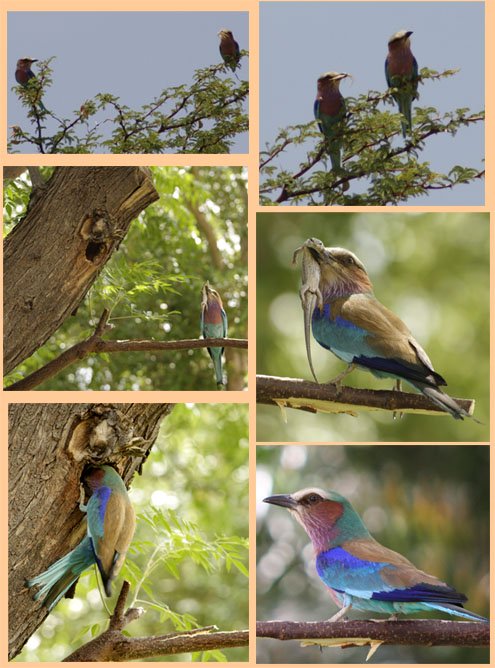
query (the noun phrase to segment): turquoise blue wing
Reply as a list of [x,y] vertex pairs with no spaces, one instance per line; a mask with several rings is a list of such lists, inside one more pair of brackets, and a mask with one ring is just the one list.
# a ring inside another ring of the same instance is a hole
[[222,337],[226,338],[227,337],[228,325],[228,321],[227,316],[224,310],[222,309],[221,313],[222,319]]

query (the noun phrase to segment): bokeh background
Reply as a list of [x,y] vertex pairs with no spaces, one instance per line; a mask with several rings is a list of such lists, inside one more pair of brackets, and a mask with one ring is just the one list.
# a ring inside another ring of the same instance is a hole
[[[261,405],[257,407],[257,442],[332,441],[487,441],[489,437],[489,216],[482,213],[395,213],[281,213],[259,214],[257,218],[257,373],[312,380],[306,356],[302,310],[299,295],[301,268],[291,264],[293,251],[309,237],[318,237],[327,246],[342,246],[355,252],[365,265],[374,286],[376,297],[403,320],[429,355],[435,368],[448,382],[446,390],[451,396],[476,399],[475,415],[481,424],[469,419],[459,421],[447,416],[404,415],[402,419],[393,420],[390,413],[361,413],[357,416],[315,414],[287,409],[285,420],[279,408]],[[344,370],[345,364],[312,340],[313,363],[319,382],[327,382]],[[361,388],[392,389],[393,381],[379,380],[366,371],[356,370],[344,380],[344,384]]]
[[[316,573],[312,546],[305,532],[286,510],[262,503],[262,499],[271,494],[289,493],[312,486],[335,490],[349,499],[375,538],[384,545],[405,555],[419,568],[440,578],[468,596],[467,609],[489,617],[489,446],[337,446],[257,446],[257,620],[325,621],[338,610]],[[300,647],[298,643],[259,639],[257,643],[257,661],[263,663],[364,663],[369,647],[343,649],[337,648]],[[483,663],[489,661],[489,650],[481,648],[382,646],[371,659],[369,663]],[[387,618],[376,613],[362,613],[350,610],[350,619]],[[436,613],[420,613],[416,618],[442,617]]]
[[[104,599],[112,611],[124,577],[131,582],[131,589],[127,604],[144,607],[145,614],[125,629],[133,637],[167,634],[179,629],[215,624],[222,630],[246,629],[248,624],[248,406],[243,404],[189,404],[176,406],[162,424],[158,438],[143,468],[142,477],[134,476],[130,490],[130,497],[137,515],[136,531],[124,568],[114,584],[112,599]],[[80,578],[74,600],[63,599],[27,643],[17,661],[59,661],[106,628],[108,618],[104,610],[93,568]],[[222,654],[212,652],[189,655],[165,656],[165,661],[222,660]],[[224,650],[223,660],[247,661],[247,647]],[[235,499],[235,512],[232,512],[232,499]]]
[[[145,209],[131,225],[129,231],[74,314],[64,322],[49,340],[7,378],[7,384],[34,371],[92,333],[105,307],[111,310],[110,322],[115,328],[105,336],[121,340],[134,339],[176,340],[200,337],[201,288],[206,279],[220,293],[228,319],[228,336],[234,338],[247,338],[247,169],[239,167],[151,167],[153,182],[161,198]],[[216,390],[213,366],[206,349],[187,350],[94,355],[66,369],[37,388],[43,390]],[[8,234],[14,225],[21,224],[29,200],[30,186],[27,173],[10,183],[4,192],[4,234]],[[225,352],[228,389],[242,390],[247,384],[247,350],[229,348]],[[46,179],[52,168],[43,168],[43,174]]]

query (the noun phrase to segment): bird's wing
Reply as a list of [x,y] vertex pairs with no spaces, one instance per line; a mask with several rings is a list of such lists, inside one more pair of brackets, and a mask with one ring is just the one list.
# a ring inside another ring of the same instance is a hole
[[388,87],[391,88],[393,87],[389,73],[389,63],[388,56],[385,61],[385,74]]
[[116,550],[123,528],[128,507],[130,503],[126,495],[112,490],[109,486],[105,485],[94,491],[88,503],[87,508],[88,533],[92,540],[96,561],[105,584],[112,575],[114,563],[117,557]]
[[414,99],[415,99],[419,98],[418,87],[419,70],[417,61],[415,57],[413,57],[413,78],[412,76],[413,85]]
[[[318,98],[316,98],[313,106],[314,116],[317,121],[319,121],[320,117],[320,102]],[[324,134],[324,130],[323,126],[321,122],[318,122],[318,125],[320,132]]]
[[339,592],[343,592],[359,598],[388,601],[413,601],[454,603],[460,605],[466,598],[436,578],[419,570],[403,556],[381,545],[372,539],[361,539],[354,541],[347,541],[343,546],[334,548],[318,555],[317,560],[318,573],[327,586]]
[[319,101],[317,97],[314,102],[313,109],[315,119],[317,119],[318,121],[319,115]]
[[332,315],[337,323],[341,318],[343,327],[348,325],[358,328],[364,336],[354,339],[361,344],[354,351],[355,361],[376,371],[400,376],[407,380],[430,383],[435,386],[446,384],[444,379],[435,372],[427,355],[400,318],[369,294],[356,294],[332,303]]
[[227,315],[226,314],[224,310],[222,308],[221,312],[222,322],[222,337],[227,337],[228,323]]
[[413,77],[416,79],[418,76],[419,71],[418,66],[418,64],[416,59],[413,55]]

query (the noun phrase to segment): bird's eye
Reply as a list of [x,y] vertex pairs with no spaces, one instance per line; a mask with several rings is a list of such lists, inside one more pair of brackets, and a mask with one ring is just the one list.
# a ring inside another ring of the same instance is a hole
[[319,495],[315,494],[311,494],[306,497],[306,501],[309,505],[313,505],[317,503],[321,500],[321,497]]
[[354,260],[352,256],[347,256],[345,259],[345,263],[348,265],[352,265],[355,264]]

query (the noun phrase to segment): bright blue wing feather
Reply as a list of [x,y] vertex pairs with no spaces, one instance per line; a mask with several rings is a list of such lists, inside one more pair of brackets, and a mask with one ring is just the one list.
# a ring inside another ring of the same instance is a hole
[[381,575],[384,568],[389,575],[391,571],[400,570],[400,566],[396,566],[386,562],[379,562],[364,560],[351,554],[340,546],[319,554],[316,561],[317,572],[326,585],[339,592],[360,598],[369,599],[377,601],[402,602],[446,603],[462,606],[467,597],[444,584],[434,585],[419,581],[412,586],[401,588],[389,585]]
[[380,576],[380,572],[386,564],[361,560],[340,547],[337,547],[321,553],[317,556],[316,565],[318,574],[325,584],[331,588],[344,593],[362,598],[371,598],[374,592],[381,591],[391,591],[393,588],[385,584]]
[[110,487],[103,485],[94,491],[87,505],[87,517],[88,535],[92,537],[95,541],[102,538],[103,534],[105,515],[108,504],[112,491]]

